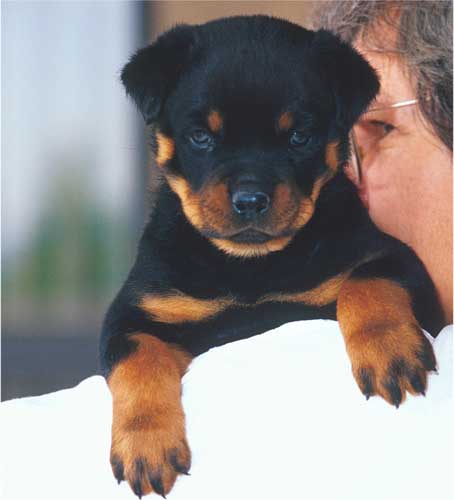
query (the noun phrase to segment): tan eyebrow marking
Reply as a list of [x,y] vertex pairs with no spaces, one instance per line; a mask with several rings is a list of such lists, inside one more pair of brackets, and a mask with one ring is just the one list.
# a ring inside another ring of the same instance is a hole
[[282,113],[279,118],[278,123],[278,127],[280,131],[288,131],[293,125],[294,121],[293,114],[289,111]]
[[207,119],[209,128],[212,132],[216,133],[220,131],[223,125],[223,120],[218,110],[211,110],[209,114]]

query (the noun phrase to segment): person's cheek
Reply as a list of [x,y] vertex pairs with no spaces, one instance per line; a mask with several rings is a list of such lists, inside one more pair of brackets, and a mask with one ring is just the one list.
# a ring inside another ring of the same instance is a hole
[[[407,243],[411,242],[411,234],[413,230],[415,213],[413,202],[414,196],[410,196],[409,186],[413,184],[403,172],[394,172],[390,165],[399,165],[399,158],[388,158],[384,164],[377,164],[365,174],[365,179],[368,203],[369,214],[372,220],[377,226],[381,230]],[[403,157],[400,161],[406,160]]]
[[357,190],[358,195],[364,205],[368,208],[368,204],[367,197],[364,184],[364,180],[360,181],[357,174],[351,164],[348,162],[344,168],[344,172],[347,178],[354,184]]
[[398,216],[399,208],[396,204],[396,198],[393,194],[395,190],[391,176],[389,174],[389,169],[381,168],[382,162],[378,158],[372,166],[363,169],[363,180],[359,189],[359,195],[368,210],[372,220],[380,228],[388,231],[392,225],[390,218]]

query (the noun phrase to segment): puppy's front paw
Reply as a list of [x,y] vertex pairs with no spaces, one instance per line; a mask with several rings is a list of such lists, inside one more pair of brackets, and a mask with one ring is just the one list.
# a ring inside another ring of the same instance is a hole
[[427,372],[436,370],[436,361],[431,344],[416,324],[401,322],[383,321],[364,325],[363,329],[350,336],[346,343],[347,348],[352,364],[352,370],[355,378],[362,392],[368,398],[373,395],[379,395],[389,402],[397,407],[405,400],[406,391],[415,394],[425,394],[427,383]]
[[111,462],[114,475],[119,482],[126,480],[136,495],[140,498],[150,492],[154,492],[164,497],[172,489],[178,474],[188,474],[191,463],[191,454],[185,437],[184,422],[181,415],[168,415],[148,414],[146,415],[139,415],[129,420],[114,425],[112,437]]

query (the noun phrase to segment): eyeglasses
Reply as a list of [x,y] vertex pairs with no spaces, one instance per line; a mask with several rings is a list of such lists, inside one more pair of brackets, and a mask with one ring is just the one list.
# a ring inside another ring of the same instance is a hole
[[[374,146],[374,144],[380,137],[383,133],[377,130],[378,126],[382,127],[386,124],[378,120],[373,119],[373,113],[380,111],[411,106],[417,104],[418,100],[414,99],[398,102],[387,106],[372,108],[366,111],[360,119],[357,125],[355,125],[350,133],[351,157],[348,174],[352,181],[358,185],[362,183],[362,165],[366,152],[371,150]],[[360,125],[361,123],[366,124],[370,124],[369,127],[373,130],[359,130],[366,127]]]

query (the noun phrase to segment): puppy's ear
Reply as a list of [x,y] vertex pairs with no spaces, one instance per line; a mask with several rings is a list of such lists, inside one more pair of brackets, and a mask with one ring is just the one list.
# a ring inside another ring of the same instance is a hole
[[196,27],[187,25],[179,25],[160,36],[154,43],[138,51],[124,67],[121,74],[121,79],[128,95],[132,97],[148,125],[156,120],[166,98],[175,86],[179,78],[189,65],[194,51]]
[[315,56],[320,67],[332,89],[335,99],[337,125],[343,130],[349,130],[375,97],[379,90],[379,81],[376,73],[364,58],[354,49],[335,35],[325,30],[316,31],[312,44],[315,51]]

